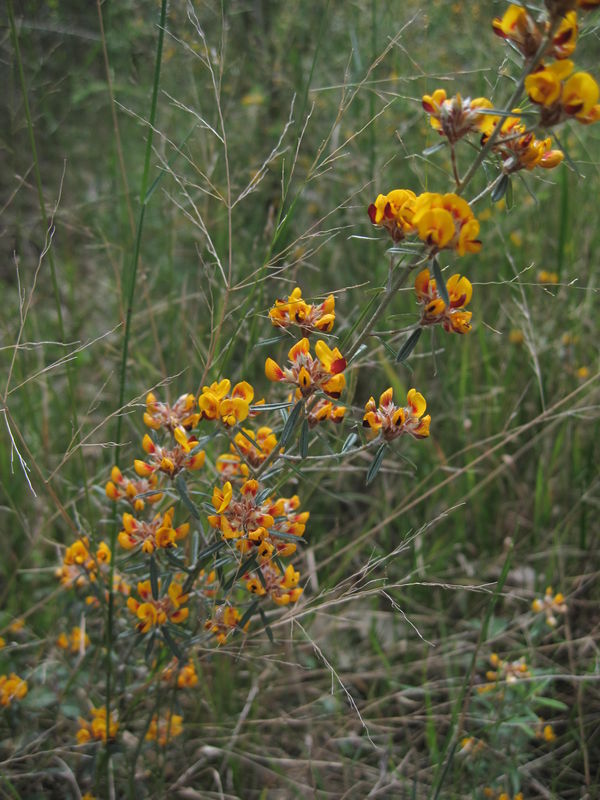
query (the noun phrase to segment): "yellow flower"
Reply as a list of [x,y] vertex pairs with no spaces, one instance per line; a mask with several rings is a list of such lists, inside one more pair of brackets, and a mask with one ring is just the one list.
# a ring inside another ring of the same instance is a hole
[[538,274],[539,283],[557,285],[559,278],[557,273],[544,270],[541,270]]
[[139,621],[136,627],[140,633],[145,634],[153,628],[162,626],[168,621],[177,625],[186,620],[189,614],[189,609],[180,607],[188,602],[189,595],[183,593],[182,585],[173,580],[170,584],[166,595],[157,599],[153,598],[150,581],[138,582],[137,588],[138,594],[143,602],[141,603],[132,597],[128,597],[127,606],[130,612],[136,616]]
[[589,73],[583,72],[578,72],[574,74],[565,82],[562,94],[561,102],[566,114],[570,116],[574,116],[578,119],[586,119],[593,110],[598,101],[600,94],[600,89],[597,83]]
[[245,420],[250,414],[250,406],[254,397],[254,388],[244,380],[236,384],[229,395],[231,384],[228,379],[224,379],[219,383],[214,383],[209,386],[204,386],[198,402],[202,418],[212,420],[220,419],[223,424],[230,427]]
[[413,207],[416,196],[411,190],[403,189],[395,189],[386,195],[380,194],[368,208],[368,214],[372,224],[386,228],[394,241],[399,242],[407,235],[414,231],[411,221]]
[[108,727],[106,723],[106,706],[99,707],[101,708],[91,707],[91,720],[80,717],[79,722],[80,727],[76,737],[79,744],[83,744],[93,740],[106,742],[107,738],[111,740],[115,738],[119,728],[119,724],[114,713],[110,711]]
[[544,597],[535,599],[532,604],[532,610],[536,613],[544,612],[546,617],[546,622],[548,626],[555,627],[557,623],[556,614],[565,614],[567,611],[567,607],[563,593],[553,594],[552,586],[547,586]]
[[176,542],[186,537],[189,531],[189,524],[185,523],[174,529],[173,524],[174,507],[171,507],[162,514],[158,512],[151,521],[144,521],[138,520],[128,513],[122,515],[123,530],[118,533],[118,543],[125,549],[130,550],[140,546],[143,552],[152,554],[156,548],[169,548],[174,547]]
[[563,18],[553,37],[552,46],[552,53],[556,59],[563,59],[568,57],[575,51],[578,31],[577,16],[576,11],[569,11]]
[[222,489],[216,486],[214,488],[212,498],[212,502],[217,513],[220,514],[227,509],[232,499],[232,486],[230,482],[226,482]]
[[365,407],[365,413],[363,417],[363,426],[369,428],[372,434],[376,434],[380,431],[385,441],[390,441],[404,434],[409,434],[418,439],[429,437],[430,415],[423,416],[426,409],[426,402],[424,397],[413,388],[407,393],[407,405],[403,407],[397,407],[393,401],[393,391],[391,387],[381,394],[378,406],[375,402],[374,398],[370,398]]
[[288,356],[291,366],[282,369],[272,358],[267,358],[265,365],[265,373],[268,379],[275,382],[285,382],[296,386],[300,397],[308,397],[320,389],[326,394],[337,399],[340,395],[345,385],[345,379],[343,372],[346,366],[346,362],[338,348],[331,349],[324,341],[320,340],[316,343],[315,350],[317,358],[313,358],[310,352],[309,340],[304,338],[290,348]]
[[159,717],[154,714],[144,739],[151,741],[156,740],[161,747],[165,747],[168,742],[182,733],[183,729],[183,716],[169,712],[164,716]]
[[70,650],[73,654],[78,653],[83,654],[90,643],[89,636],[79,627],[73,627],[69,638],[65,633],[61,633],[57,640],[57,644],[61,649]]
[[511,4],[502,18],[494,18],[492,25],[495,34],[513,43],[526,58],[533,56],[537,51],[542,39],[542,33],[534,21],[523,6]]
[[435,279],[431,279],[429,269],[424,269],[416,276],[415,287],[418,302],[423,306],[421,321],[421,325],[441,324],[447,332],[453,332],[463,334],[468,332],[471,328],[470,322],[472,313],[461,310],[468,305],[472,297],[472,285],[468,279],[457,274],[451,276],[446,285],[450,303],[448,307],[438,293]]
[[320,305],[312,305],[305,303],[302,299],[301,289],[297,286],[286,300],[276,300],[274,307],[270,309],[269,314],[272,324],[277,327],[285,328],[293,324],[297,324],[307,332],[314,330],[329,332],[333,329],[335,318],[335,299],[331,293]]
[[562,82],[566,76],[572,72],[574,65],[572,61],[566,60],[552,62],[549,66],[541,66],[525,79],[525,88],[531,100],[536,103],[545,106],[550,106],[557,102],[561,96],[562,90]]
[[24,698],[27,693],[28,689],[27,681],[23,680],[16,673],[10,673],[10,675],[0,675],[0,706],[7,707],[11,704],[13,700],[20,700]]

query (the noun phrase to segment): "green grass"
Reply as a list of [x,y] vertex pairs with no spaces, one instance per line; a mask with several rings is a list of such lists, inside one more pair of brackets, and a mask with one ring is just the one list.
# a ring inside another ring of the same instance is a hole
[[[103,487],[115,462],[124,467],[140,454],[143,402],[148,389],[172,400],[221,377],[250,381],[268,402],[284,398],[263,376],[266,356],[284,363],[291,340],[262,344],[277,333],[266,318],[270,305],[298,284],[309,299],[336,292],[336,335],[351,348],[381,296],[388,277],[387,240],[370,225],[365,209],[377,194],[399,186],[448,192],[452,185],[448,153],[421,154],[438,140],[421,109],[420,96],[437,88],[507,102],[517,61],[491,32],[490,20],[505,4],[404,3],[197,3],[191,19],[180,2],[169,7],[163,35],[158,4],[103,3],[104,42],[95,5],[47,3],[38,13],[10,4],[0,47],[6,99],[1,129],[2,229],[0,352],[0,527],[2,533],[0,674],[15,672],[27,678],[30,693],[0,716],[0,797],[34,798],[94,795],[122,797],[282,798],[482,797],[485,785],[530,798],[578,798],[598,792],[597,668],[598,338],[598,287],[600,126],[565,125],[558,134],[574,165],[515,178],[505,204],[482,199],[482,254],[440,260],[473,280],[474,331],[464,338],[426,330],[407,363],[393,363],[406,333],[369,336],[348,377],[349,416],[343,427],[310,439],[309,456],[336,451],[360,424],[364,402],[392,385],[397,396],[414,385],[427,397],[433,436],[390,448],[373,483],[364,488],[373,448],[346,460],[307,459],[281,489],[311,510],[306,546],[294,561],[306,580],[305,597],[291,614],[266,607],[273,644],[256,616],[249,631],[218,650],[202,635],[192,649],[201,682],[194,690],[158,694],[159,702],[184,715],[184,733],[165,752],[142,738],[156,701],[141,647],[134,648],[129,612],[117,611],[107,653],[103,614],[86,606],[82,595],[60,590],[53,572],[79,531],[107,541],[119,530]],[[76,744],[77,719],[91,704],[120,706],[123,735],[110,753]],[[525,657],[533,678],[504,693],[479,693],[492,651],[509,661]],[[411,279],[392,299],[376,331],[402,331],[416,322]],[[529,610],[548,584],[565,594],[569,611],[552,631]],[[575,59],[578,67],[596,74],[598,18],[588,14]],[[81,661],[57,648],[56,637],[84,620],[93,645]],[[549,745],[534,736],[537,715],[554,725],[558,739]],[[487,742],[476,755],[460,754],[463,734]],[[486,176],[480,172],[464,195],[470,199],[485,187]],[[557,287],[539,283],[541,269],[558,272]],[[463,175],[474,152],[466,145],[457,151]],[[226,199],[242,195],[258,172],[262,180],[235,205]],[[521,345],[509,341],[513,328],[524,332]],[[105,688],[107,658],[112,666],[108,697]],[[51,249],[42,253],[52,219]],[[23,615],[22,631],[7,629]],[[222,450],[208,443],[209,459]]]

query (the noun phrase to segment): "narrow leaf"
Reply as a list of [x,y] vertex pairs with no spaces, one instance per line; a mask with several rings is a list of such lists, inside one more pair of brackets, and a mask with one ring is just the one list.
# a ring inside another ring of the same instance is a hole
[[256,346],[269,345],[281,342],[285,337],[280,335],[264,339],[259,340],[256,342]]
[[264,628],[271,643],[273,643],[274,639],[272,631],[269,625],[265,614],[262,608],[258,608]]
[[188,509],[194,518],[200,519],[200,515],[196,506],[190,497],[188,490],[187,484],[183,475],[180,473],[175,480],[175,486],[180,497],[184,504]]
[[382,443],[377,451],[373,461],[367,473],[366,481],[366,485],[368,485],[373,481],[377,474],[381,466],[388,445],[384,442]]
[[189,568],[185,564],[183,560],[175,555],[170,549],[165,549],[165,554],[169,562],[174,566],[183,571],[188,572]]
[[296,534],[274,530],[269,530],[269,535],[274,538],[292,542],[297,543],[307,544],[307,540],[300,536]]
[[285,447],[288,441],[291,437],[304,407],[304,403],[303,400],[299,400],[294,407],[288,417],[284,426],[278,445],[278,447]]
[[198,567],[200,563],[210,556],[222,549],[225,545],[225,541],[221,540],[211,545],[202,551],[198,554],[194,568]]
[[348,366],[352,363],[367,349],[367,345],[365,343],[361,344],[357,350],[349,360],[347,363],[347,367]]
[[184,661],[185,657],[182,651],[177,643],[173,638],[168,630],[163,626],[160,631],[165,642],[175,657],[180,661]]
[[422,156],[427,156],[431,155],[445,147],[446,143],[445,141],[441,141],[429,147],[422,151]]
[[249,607],[243,615],[238,624],[239,627],[243,629],[245,625],[250,619],[258,608],[259,601],[255,600]]
[[357,433],[353,432],[349,434],[344,443],[341,450],[341,453],[345,453],[352,448],[355,442],[356,442],[358,438]]
[[144,657],[147,664],[150,665],[151,663],[151,657],[155,642],[156,636],[156,630],[153,630],[150,635],[146,646],[145,653]]
[[509,176],[504,173],[497,183],[492,191],[491,196],[492,202],[498,202],[505,194],[508,188],[510,180]]
[[438,292],[446,305],[449,306],[450,302],[446,286],[437,257],[433,258],[433,274],[436,281],[436,285]]
[[154,554],[150,555],[150,582],[151,586],[152,596],[154,600],[159,600],[159,591],[158,570]]
[[400,349],[395,359],[396,363],[400,363],[407,359],[414,349],[420,338],[423,330],[421,326],[420,326],[414,330]]

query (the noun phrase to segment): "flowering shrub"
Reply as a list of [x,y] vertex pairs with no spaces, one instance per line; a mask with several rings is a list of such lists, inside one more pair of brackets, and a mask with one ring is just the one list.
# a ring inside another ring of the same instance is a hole
[[[521,172],[558,169],[566,157],[548,131],[567,121],[588,125],[600,120],[599,89],[592,74],[575,70],[573,57],[581,30],[577,10],[590,11],[598,2],[547,2],[545,12],[535,19],[527,7],[512,5],[492,23],[493,32],[519,53],[522,68],[512,97],[505,103],[431,87],[421,105],[451,164],[450,186],[435,185],[436,192],[397,187],[395,175],[365,207],[379,247],[390,257],[387,284],[355,320],[331,292],[309,302],[298,285],[280,299],[265,281],[269,297],[255,325],[278,335],[259,342],[270,350],[249,347],[239,375],[226,356],[215,359],[213,345],[221,333],[216,322],[202,377],[191,364],[192,379],[172,404],[157,386],[147,393],[140,417],[146,430],[135,458],[127,465],[123,456],[102,479],[107,511],[97,526],[76,523],[79,534],[63,550],[56,583],[85,605],[85,619],[51,639],[61,658],[89,659],[101,651],[107,683],[96,685],[76,729],[72,712],[69,720],[71,740],[88,749],[131,753],[130,780],[134,785],[141,751],[167,747],[184,732],[185,697],[203,681],[199,653],[242,652],[261,630],[273,641],[273,627],[284,619],[293,623],[308,605],[311,591],[301,562],[303,546],[312,541],[313,488],[308,478],[310,458],[323,463],[358,465],[364,485],[375,481],[389,455],[419,457],[445,407],[431,386],[398,391],[387,371],[385,382],[360,359],[374,339],[382,340],[398,365],[408,362],[424,332],[439,326],[458,349],[481,318],[471,281],[450,263],[464,256],[470,276],[475,275],[486,248],[486,220],[476,207],[485,198],[500,202]],[[483,715],[491,716],[502,702],[514,710],[529,697],[524,687],[537,680],[535,698],[543,697],[544,680],[521,656],[502,658],[494,652],[473,696]],[[555,632],[568,609],[564,596],[549,588],[530,608]],[[463,759],[488,758],[491,744],[465,732],[453,717],[451,737]],[[0,675],[0,704],[17,707],[33,681],[12,673]],[[410,325],[388,339],[376,327],[386,316],[391,302],[404,299]],[[525,732],[549,747],[557,737],[552,725],[536,715]],[[474,176],[485,162],[486,183],[478,195],[465,199]],[[433,784],[437,793],[455,749],[445,749]],[[485,787],[482,796],[520,799],[523,794]],[[120,684],[124,664],[137,679],[136,689]],[[540,283],[556,285],[552,272],[539,272]],[[460,163],[473,148],[476,154],[465,172]],[[516,329],[513,344],[522,344],[526,337]],[[127,343],[123,352],[123,376],[127,375]],[[408,284],[415,289],[404,296],[399,291]]]

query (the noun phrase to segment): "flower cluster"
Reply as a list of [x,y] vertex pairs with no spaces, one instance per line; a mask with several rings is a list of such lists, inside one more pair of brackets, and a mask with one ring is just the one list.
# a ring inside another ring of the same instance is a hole
[[28,683],[13,672],[8,675],[4,674],[0,676],[0,706],[5,707],[10,706],[13,700],[20,700],[24,698],[28,690]]
[[107,496],[114,501],[125,500],[131,505],[136,512],[142,512],[146,503],[157,503],[162,499],[163,495],[159,492],[153,493],[152,490],[156,488],[159,479],[155,473],[151,473],[148,478],[131,479],[124,476],[119,468],[116,465],[111,472],[111,480],[106,484],[105,491]]
[[111,560],[111,552],[109,547],[105,542],[101,542],[94,556],[90,551],[90,545],[88,537],[84,536],[66,548],[62,565],[56,571],[56,575],[65,587],[69,587],[73,585],[84,586],[88,581],[95,582],[100,567],[109,565]]
[[119,724],[113,711],[111,711],[109,717],[107,726],[106,710],[106,706],[99,707],[101,708],[91,707],[91,719],[87,720],[81,716],[79,719],[79,729],[76,737],[79,744],[83,744],[93,741],[100,741],[105,743],[107,739],[112,740],[116,737],[119,728]]
[[443,249],[455,250],[459,255],[480,252],[481,244],[478,237],[480,226],[469,205],[464,199],[453,193],[440,194],[431,192],[426,192],[418,196],[409,190],[395,190],[386,195],[379,195],[373,204],[369,206],[368,213],[372,223],[386,228],[396,243],[408,235],[415,234],[426,244],[431,256]]
[[279,299],[275,301],[275,305],[269,310],[269,316],[273,325],[282,328],[286,328],[294,324],[300,326],[307,335],[310,331],[331,332],[335,321],[335,300],[332,294],[328,295],[322,303],[317,305],[307,304],[302,298],[301,289],[296,286],[286,300]]
[[172,432],[180,426],[189,431],[197,426],[201,415],[196,410],[196,400],[194,394],[188,393],[180,396],[172,406],[166,402],[158,401],[153,392],[147,394],[146,403],[146,410],[143,416],[144,423],[149,427],[155,430],[164,428]]
[[219,420],[227,427],[232,427],[238,423],[242,422],[250,415],[250,406],[254,397],[254,388],[245,381],[237,383],[231,391],[231,383],[228,379],[224,379],[219,382],[214,382],[209,386],[204,386],[201,394],[198,399],[198,404],[201,411],[202,419]]
[[322,340],[317,341],[315,348],[316,359],[310,352],[310,346],[308,338],[303,338],[290,349],[288,356],[291,366],[282,368],[271,358],[267,358],[265,366],[265,372],[268,379],[274,382],[282,382],[290,384],[296,387],[297,394],[301,397],[307,398],[320,390],[330,397],[338,399],[345,385],[345,378],[343,373],[346,367],[346,361],[337,347],[332,349]]
[[[558,21],[547,49],[543,55],[553,61],[541,61],[525,79],[525,88],[531,101],[540,107],[540,126],[547,127],[555,125],[568,118],[572,118],[583,124],[589,124],[600,120],[600,107],[598,103],[600,89],[594,78],[587,72],[573,72],[574,64],[569,58],[576,49],[578,30],[577,12],[564,4],[550,3],[549,7],[552,19],[539,25],[524,6],[511,4],[503,17],[494,19],[492,28],[496,34],[507,40],[521,52],[526,59],[531,59],[537,54],[554,18]],[[594,7],[599,3],[580,0],[578,5],[585,10]]]
[[[503,174],[509,175],[523,169],[531,170],[537,167],[545,169],[553,169],[565,159],[562,150],[552,149],[552,138],[539,139],[521,122],[520,109],[513,109],[514,116],[508,116],[501,125],[499,133],[492,147],[492,152],[498,155],[501,161]],[[482,137],[482,144],[486,144],[489,134],[485,132]]]
[[72,632],[68,635],[64,632],[60,634],[57,640],[57,644],[61,649],[68,650],[74,654],[80,654],[82,655],[90,644],[90,639],[86,632],[78,626],[72,628]]
[[540,599],[536,598],[532,604],[532,610],[536,613],[544,612],[546,617],[546,622],[548,626],[555,627],[557,624],[556,614],[565,614],[567,611],[567,607],[563,593],[553,594],[552,586],[547,586],[544,597]]
[[[549,20],[541,26],[533,19],[524,6],[511,4],[502,17],[494,19],[492,25],[495,34],[508,41],[518,49],[525,58],[531,58],[536,54],[549,27]],[[563,18],[554,34],[546,52],[548,56],[558,59],[568,58],[575,50],[578,31],[577,16],[575,11],[569,11]]]
[[239,624],[242,618],[238,609],[233,606],[225,606],[221,605],[216,607],[213,618],[209,619],[205,622],[205,629],[215,636],[219,645],[223,645],[234,630],[239,629]]
[[149,741],[157,741],[160,747],[165,747],[170,740],[180,735],[183,731],[183,716],[169,712],[165,715],[160,717],[156,715],[153,716],[145,736],[145,739]]
[[429,437],[430,415],[423,416],[426,409],[426,402],[424,397],[412,387],[407,394],[407,406],[396,406],[393,400],[393,389],[390,387],[381,394],[378,406],[372,396],[367,403],[363,420],[363,426],[369,428],[373,436],[379,433],[385,441],[390,441],[405,434],[409,434],[418,439]]
[[259,467],[273,451],[277,443],[277,437],[270,427],[264,426],[255,431],[244,427],[235,435],[229,451],[218,456],[215,466],[221,477],[228,481],[238,477],[248,477],[250,468],[255,469]]
[[296,544],[291,537],[299,537],[304,534],[309,512],[296,512],[301,502],[296,494],[291,498],[279,498],[274,501],[270,498],[261,499],[259,495],[260,483],[253,479],[248,479],[236,492],[229,481],[222,487],[214,487],[212,501],[216,513],[208,517],[209,524],[220,531],[224,540],[235,540],[238,551],[246,553],[255,549],[260,561],[270,560],[274,554],[280,557],[291,556],[296,550]]
[[163,513],[157,513],[151,521],[139,521],[129,513],[124,513],[122,519],[124,529],[118,534],[118,543],[125,549],[130,550],[140,546],[144,553],[152,554],[156,548],[170,548],[175,546],[176,542],[181,540],[187,536],[190,527],[188,522],[173,528],[174,507],[170,507]]
[[417,276],[415,282],[415,288],[417,299],[422,308],[420,325],[424,326],[441,324],[445,331],[463,334],[468,333],[471,328],[471,312],[462,310],[468,305],[472,297],[472,285],[468,279],[457,274],[452,275],[447,282],[446,287],[448,293],[449,305],[447,305],[438,292],[435,279],[431,279],[429,269],[424,269]]
[[250,592],[258,596],[270,595],[271,599],[278,605],[286,605],[297,602],[303,591],[298,585],[300,574],[290,563],[284,572],[274,563],[268,561],[261,563],[257,577],[247,577],[246,589]]
[[435,89],[432,95],[424,95],[422,99],[423,108],[430,116],[430,123],[433,129],[443,136],[452,144],[471,132],[489,133],[494,124],[494,117],[481,113],[480,109],[493,109],[493,104],[486,97],[479,97],[472,100],[468,98],[462,98],[460,93],[448,99],[445,89]]
[[175,443],[164,446],[155,443],[151,437],[147,434],[143,437],[142,446],[148,456],[147,461],[136,459],[134,463],[135,472],[141,477],[148,478],[158,471],[171,478],[175,477],[184,470],[197,470],[203,468],[205,461],[205,450],[199,450],[198,440],[193,436],[188,434],[183,427],[177,427],[173,432]]
[[530,75],[526,78],[525,87],[532,102],[541,106],[540,124],[547,127],[557,124],[570,117],[585,125],[600,120],[600,105],[598,101],[600,94],[600,88],[594,78],[588,72],[579,72],[573,73],[574,65],[571,60],[553,62],[548,65],[542,64]]
[[179,689],[192,688],[198,684],[198,677],[193,660],[189,660],[184,665],[175,658],[163,671],[162,676],[162,680],[167,683],[174,683]]
[[489,662],[493,669],[486,672],[486,679],[489,681],[499,682],[504,681],[508,684],[516,683],[518,680],[531,677],[531,674],[524,658],[519,659],[511,662],[503,660],[495,653],[490,654]]
[[[138,632],[144,634],[155,628],[159,627],[168,622],[178,624],[186,620],[189,614],[189,608],[183,607],[188,600],[189,595],[183,593],[183,585],[175,581],[171,582],[165,595],[161,597],[153,597],[150,580],[138,582],[137,589],[138,595],[142,599],[141,603],[133,597],[128,597],[127,606],[130,612],[135,615],[138,620],[137,627]],[[159,594],[160,592],[160,580],[159,582]]]

